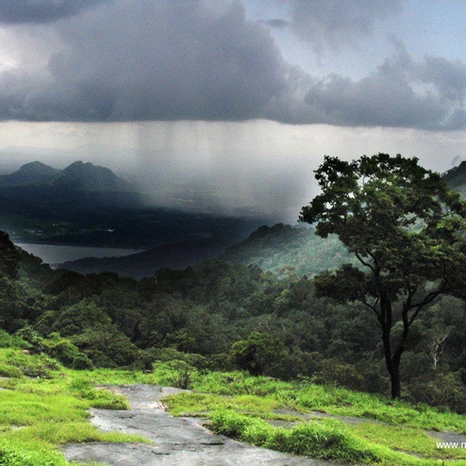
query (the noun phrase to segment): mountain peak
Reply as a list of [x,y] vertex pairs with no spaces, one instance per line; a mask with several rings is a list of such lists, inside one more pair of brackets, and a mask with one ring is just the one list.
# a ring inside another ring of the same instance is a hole
[[115,175],[110,169],[103,167],[94,165],[90,162],[76,161],[54,176],[50,181],[51,186],[83,191],[127,191],[131,190],[130,184]]
[[18,170],[9,175],[5,175],[1,177],[0,184],[7,186],[22,186],[40,183],[44,183],[55,175],[59,171],[38,161],[34,161],[21,166]]

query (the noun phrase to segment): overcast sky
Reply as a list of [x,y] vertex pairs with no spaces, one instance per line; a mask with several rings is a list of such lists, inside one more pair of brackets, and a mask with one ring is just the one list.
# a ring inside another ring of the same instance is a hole
[[55,154],[54,165],[78,159],[99,163],[129,172],[154,193],[154,202],[202,208],[217,208],[229,213],[242,213],[246,207],[278,213],[289,222],[298,217],[299,209],[316,193],[312,172],[327,154],[347,159],[380,152],[419,157],[426,167],[443,172],[466,157],[466,2],[457,0],[10,0],[1,1],[0,10],[0,154],[29,154],[46,162]]

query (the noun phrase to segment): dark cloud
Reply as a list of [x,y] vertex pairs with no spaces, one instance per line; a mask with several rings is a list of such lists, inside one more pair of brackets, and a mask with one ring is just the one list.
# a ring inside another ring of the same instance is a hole
[[221,11],[209,9],[201,0],[199,1],[121,2],[117,5],[105,6],[56,25],[65,44],[63,51],[52,56],[48,66],[51,81],[47,87],[29,89],[20,106],[15,98],[8,108],[9,115],[12,108],[17,118],[45,120],[173,120],[177,119],[238,120],[258,117],[272,96],[276,95],[285,85],[281,56],[268,31],[259,24],[247,21],[243,7],[238,3],[232,3]]
[[[0,73],[0,118],[37,121],[76,121],[187,120],[230,121],[263,118],[293,124],[323,123],[335,125],[408,127],[432,130],[465,128],[466,64],[431,55],[415,62],[400,43],[393,58],[387,59],[371,74],[358,80],[335,74],[320,78],[284,62],[268,28],[261,23],[248,21],[243,7],[238,1],[166,0],[135,2],[128,0],[106,2],[61,21],[37,28],[23,25],[17,29],[32,31],[25,41],[26,45],[39,34],[50,36],[51,54],[44,69],[32,68],[30,58]],[[368,31],[376,18],[390,14],[399,7],[399,2],[338,2],[339,7],[350,15],[331,24],[330,6],[337,2],[295,1],[293,5],[297,16],[299,8],[303,9],[303,25],[309,28],[310,14],[304,12],[306,4],[315,13],[324,9],[327,15],[314,20],[326,25],[326,30],[343,32],[349,29],[349,18],[363,14],[353,5],[365,6],[367,10],[352,29]],[[84,8],[85,2],[75,2]]]
[[290,0],[291,28],[299,37],[309,42],[314,49],[321,52],[329,47],[338,48],[352,42],[356,39],[371,33],[376,23],[400,12],[403,0],[319,0]]
[[62,18],[72,16],[90,7],[107,0],[2,0],[0,4],[0,23],[50,23]]
[[463,62],[451,61],[444,58],[427,56],[420,62],[415,62],[403,48],[399,48],[395,57],[387,60],[371,75],[357,81],[337,75],[331,75],[317,81],[311,86],[305,98],[311,113],[318,115],[322,123],[349,126],[375,126],[408,127],[430,130],[449,130],[464,129],[466,125],[465,98],[466,88],[466,66]]

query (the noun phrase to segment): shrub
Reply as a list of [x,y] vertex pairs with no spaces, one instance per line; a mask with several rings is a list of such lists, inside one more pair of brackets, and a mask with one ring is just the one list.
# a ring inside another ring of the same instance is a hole
[[434,378],[420,377],[412,382],[409,386],[409,389],[412,401],[424,403],[434,406],[446,408],[447,407],[457,412],[462,414],[466,413],[466,388],[461,379],[460,373],[437,373]]
[[150,358],[151,362],[160,361],[167,362],[176,360],[183,361],[197,369],[205,369],[207,366],[207,361],[205,357],[201,355],[194,353],[185,353],[178,350],[174,348],[151,348],[145,352],[147,358]]
[[322,361],[322,370],[314,375],[314,379],[317,383],[324,384],[335,384],[353,390],[363,390],[365,387],[365,382],[364,378],[356,369],[353,365],[332,359]]
[[169,362],[162,363],[161,368],[163,371],[165,376],[164,379],[168,385],[174,387],[183,389],[187,389],[191,388],[192,384],[193,373],[195,372],[195,368],[190,365],[185,361],[179,360],[167,361]]
[[48,335],[48,338],[43,340],[42,343],[45,352],[52,357],[59,360],[63,364],[68,367],[81,370],[86,369],[92,369],[93,365],[91,360],[84,354],[80,352],[77,346],[72,343],[69,339],[61,337],[57,331]]
[[11,365],[3,363],[0,363],[0,376],[3,377],[15,378],[19,378],[23,377],[23,374],[20,369]]
[[268,366],[278,358],[282,357],[285,350],[284,345],[282,341],[269,335],[270,334],[259,332],[253,332],[249,335],[247,340],[241,340],[234,343],[231,349],[231,356],[239,369],[248,371],[253,375],[262,375]]

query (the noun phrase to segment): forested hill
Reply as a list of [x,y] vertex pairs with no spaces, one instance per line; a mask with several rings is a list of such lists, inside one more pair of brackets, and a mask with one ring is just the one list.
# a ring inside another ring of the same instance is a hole
[[[257,264],[265,271],[270,271],[279,277],[283,278],[293,272],[300,276],[306,275],[311,277],[323,270],[336,268],[342,263],[354,261],[338,238],[334,236],[323,239],[314,234],[314,229],[303,225],[295,226],[278,224],[271,227],[263,225],[246,239],[240,243],[231,247],[220,257],[223,261],[242,264]],[[442,175],[443,179],[449,187],[466,197],[466,162],[462,162],[459,166],[452,169]]]
[[466,195],[466,163],[464,160],[460,165],[449,170],[443,174],[443,179],[446,184],[452,189],[460,193],[464,198]]
[[265,271],[271,271],[280,278],[294,273],[300,276],[306,275],[311,277],[323,270],[336,267],[345,262],[351,262],[351,258],[338,238],[334,236],[324,239],[314,234],[313,229],[305,226],[297,226],[285,225],[280,223],[273,226],[262,226],[242,242],[229,248],[220,257],[221,261],[243,264],[255,264],[259,266]]

